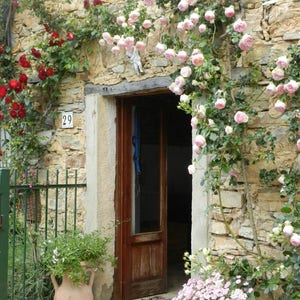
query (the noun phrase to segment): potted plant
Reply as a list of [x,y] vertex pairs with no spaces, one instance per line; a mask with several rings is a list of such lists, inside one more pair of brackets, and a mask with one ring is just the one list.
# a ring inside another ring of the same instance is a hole
[[[100,232],[96,231],[86,234],[79,231],[73,232],[66,232],[52,239],[47,240],[45,244],[45,250],[42,256],[42,262],[45,268],[49,272],[55,291],[54,300],[69,299],[83,299],[88,300],[93,299],[92,288],[94,277],[94,273],[95,269],[102,269],[106,262],[113,263],[115,259],[109,252],[108,247],[111,237],[107,236],[102,236]],[[59,277],[62,281],[61,285],[58,284],[57,279]]]

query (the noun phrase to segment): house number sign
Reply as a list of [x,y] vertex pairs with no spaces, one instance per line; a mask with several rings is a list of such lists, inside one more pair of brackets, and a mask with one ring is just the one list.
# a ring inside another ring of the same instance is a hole
[[73,112],[62,112],[62,128],[73,128]]

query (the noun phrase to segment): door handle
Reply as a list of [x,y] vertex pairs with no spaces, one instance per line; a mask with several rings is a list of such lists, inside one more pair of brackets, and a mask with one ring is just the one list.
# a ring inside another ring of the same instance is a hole
[[2,224],[3,226],[2,221],[3,215],[0,215],[0,231],[2,228]]

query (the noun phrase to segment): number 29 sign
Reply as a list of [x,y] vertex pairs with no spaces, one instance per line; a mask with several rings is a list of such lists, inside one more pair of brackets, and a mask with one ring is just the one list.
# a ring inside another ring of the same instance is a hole
[[62,128],[73,128],[73,112],[62,112]]

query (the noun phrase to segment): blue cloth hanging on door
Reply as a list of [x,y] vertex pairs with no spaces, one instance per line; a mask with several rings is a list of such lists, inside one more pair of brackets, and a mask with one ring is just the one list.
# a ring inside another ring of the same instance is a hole
[[139,125],[139,118],[137,110],[137,108],[135,108],[134,113],[134,130],[132,140],[133,140],[134,152],[133,157],[135,168],[136,174],[140,174],[141,172],[140,162],[139,158],[140,146]]

